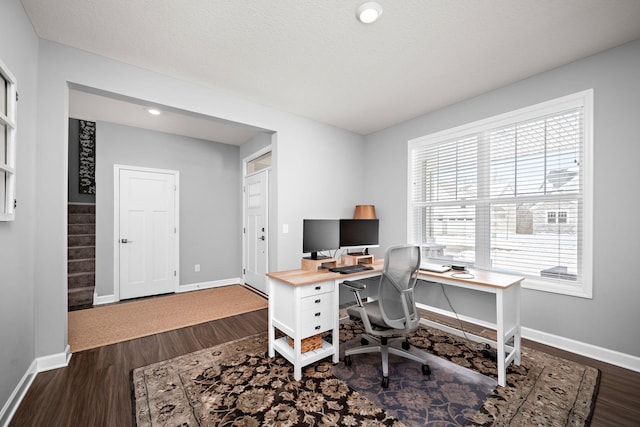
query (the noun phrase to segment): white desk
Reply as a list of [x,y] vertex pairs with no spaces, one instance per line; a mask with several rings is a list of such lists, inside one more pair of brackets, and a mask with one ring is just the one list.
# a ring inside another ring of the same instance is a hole
[[[496,322],[493,327],[496,331],[496,341],[467,332],[423,318],[420,323],[437,328],[458,336],[464,336],[475,341],[485,343],[496,349],[498,377],[498,384],[502,386],[506,385],[506,368],[511,362],[519,366],[521,358],[521,326],[520,315],[521,293],[521,282],[525,278],[481,270],[470,270],[474,277],[473,279],[464,279],[452,277],[453,271],[442,273],[437,273],[421,271],[419,275],[420,279],[444,284],[448,286],[452,286],[490,293],[495,296]],[[506,344],[512,339],[513,344]]]
[[[267,274],[267,286],[269,297],[268,316],[269,356],[274,358],[276,350],[294,365],[294,378],[300,381],[302,367],[329,356],[334,363],[338,363],[339,347],[339,320],[338,316],[339,296],[339,286],[342,281],[370,277],[381,273],[384,260],[378,260],[373,264],[374,270],[347,275],[323,271],[292,270]],[[442,273],[420,272],[420,279],[491,293],[496,297],[496,341],[466,333],[471,339],[489,344],[496,348],[498,368],[498,383],[503,386],[506,384],[506,367],[512,362],[519,365],[521,353],[520,348],[521,335],[520,314],[520,289],[523,278],[473,269],[474,279],[463,279],[451,277],[451,272]],[[327,331],[332,331],[332,344],[323,340],[321,348],[304,353],[300,351],[302,339]],[[423,319],[424,324],[438,328],[459,336],[464,335],[461,331],[441,324]],[[289,346],[286,337],[275,339],[275,329],[279,330],[293,339],[294,347]],[[514,339],[512,345],[506,345],[510,339]]]

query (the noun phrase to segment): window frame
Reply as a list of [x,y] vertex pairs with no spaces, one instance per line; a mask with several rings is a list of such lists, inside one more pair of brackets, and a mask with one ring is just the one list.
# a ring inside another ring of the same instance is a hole
[[[412,200],[413,153],[422,147],[445,142],[494,129],[545,116],[578,107],[582,107],[583,119],[582,137],[583,141],[583,155],[581,168],[583,172],[582,205],[582,227],[579,231],[581,242],[578,248],[578,267],[580,274],[580,279],[574,282],[544,277],[539,277],[522,274],[526,279],[523,283],[523,288],[586,298],[593,298],[593,189],[593,88],[583,91],[462,125],[409,140],[407,147],[407,242],[413,242],[413,214],[414,206]],[[481,235],[476,235],[475,242],[476,254],[480,253],[482,248],[489,243]],[[478,162],[478,170],[484,170],[482,164]],[[489,167],[486,159],[484,168]],[[558,214],[556,211],[556,222]]]
[[0,110],[0,128],[4,128],[6,141],[4,142],[5,158],[5,163],[0,162],[0,185],[5,188],[4,197],[5,199],[0,207],[0,221],[14,221],[15,219],[16,159],[17,108],[17,86],[16,79],[0,59],[0,74],[5,81],[5,87],[1,90],[5,91],[6,115]]

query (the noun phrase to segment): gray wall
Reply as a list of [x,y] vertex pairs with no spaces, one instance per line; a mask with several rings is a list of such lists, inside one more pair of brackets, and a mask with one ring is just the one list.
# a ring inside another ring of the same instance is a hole
[[[97,193],[96,238],[96,291],[99,296],[114,295],[114,164],[172,170],[179,171],[180,285],[185,285],[241,277],[241,173],[239,167],[239,147],[225,144],[99,121],[96,126],[96,145],[101,147],[97,157],[96,178],[100,189]],[[195,263],[200,265],[200,272],[194,272]]]
[[[16,198],[18,202],[15,221],[0,223],[0,409],[5,404],[34,359],[34,271],[36,267],[35,242],[36,190],[35,186],[36,130],[38,40],[19,0],[2,1],[0,16],[0,59],[16,78],[19,95],[17,118],[18,123],[16,155]],[[5,420],[0,418],[0,425]]]
[[[79,169],[80,165],[79,156],[79,143],[80,123],[80,119],[69,118],[69,141],[68,145],[69,149],[68,158],[68,168],[69,172],[68,179],[68,201],[72,203],[96,203],[96,194],[82,194],[79,191]],[[96,154],[97,152],[97,142],[96,144]],[[98,190],[96,186],[96,193]]]
[[[593,232],[594,260],[593,271],[593,300],[530,290],[523,291],[522,323],[526,327],[640,357],[640,342],[638,328],[640,321],[640,289],[633,267],[640,257],[640,222],[636,218],[640,203],[634,184],[640,182],[640,168],[636,165],[640,155],[640,40],[638,40],[516,83],[378,132],[367,137],[366,176],[371,188],[392,190],[371,192],[371,199],[387,225],[380,230],[382,246],[405,241],[407,234],[406,201],[407,174],[407,140],[587,89],[594,88],[594,228]],[[461,311],[489,305],[489,301],[474,295],[454,295],[453,304]],[[422,297],[435,305],[447,307],[440,290],[435,288]]]
[[[346,131],[262,106],[191,83],[175,79],[44,40],[40,40],[38,71],[38,94],[36,167],[37,215],[36,257],[39,261],[35,271],[35,356],[56,355],[63,353],[67,342],[66,297],[66,225],[68,126],[68,84],[78,85],[227,120],[277,132],[275,152],[277,156],[277,195],[275,216],[278,231],[275,235],[277,250],[275,254],[276,270],[300,266],[301,250],[302,218],[312,216],[341,217],[352,213],[354,204],[360,203],[361,187],[352,185],[363,176],[364,137]],[[280,233],[283,223],[289,224],[289,234]],[[220,242],[225,246],[233,242]]]

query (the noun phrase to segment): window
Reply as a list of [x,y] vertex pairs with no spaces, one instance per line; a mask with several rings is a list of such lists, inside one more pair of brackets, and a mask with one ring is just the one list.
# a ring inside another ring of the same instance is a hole
[[253,159],[246,162],[246,170],[245,175],[250,175],[272,166],[272,155],[271,151],[269,151]]
[[[480,268],[525,276],[524,287],[591,298],[591,211],[592,91],[590,90],[446,131],[409,141],[409,177],[408,240],[423,245],[425,254],[435,261],[465,263]],[[433,247],[444,248],[433,252]]]
[[12,75],[0,60],[0,221],[10,221],[15,219],[14,208],[15,210],[15,152],[17,97],[16,82]]

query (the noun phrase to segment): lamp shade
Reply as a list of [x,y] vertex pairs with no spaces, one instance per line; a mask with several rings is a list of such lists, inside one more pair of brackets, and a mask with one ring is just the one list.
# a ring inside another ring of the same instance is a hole
[[375,205],[356,205],[353,218],[356,219],[376,219]]

